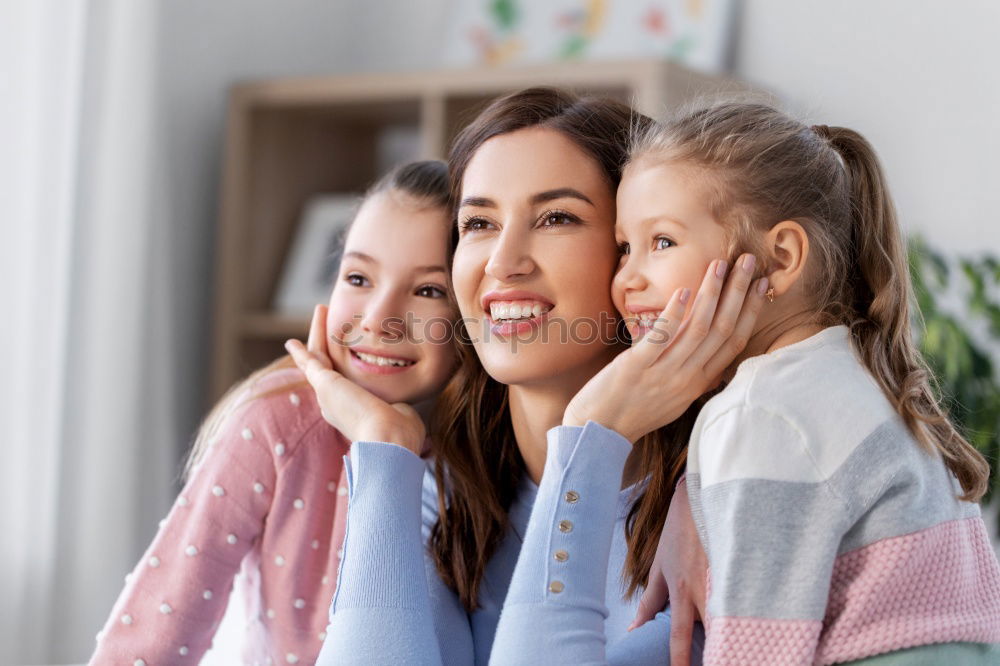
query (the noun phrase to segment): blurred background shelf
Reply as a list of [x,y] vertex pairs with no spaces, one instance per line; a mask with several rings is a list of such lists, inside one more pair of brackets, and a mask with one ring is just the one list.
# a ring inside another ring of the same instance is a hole
[[290,315],[272,311],[275,291],[304,206],[311,197],[323,193],[359,193],[398,161],[445,157],[451,140],[490,100],[503,93],[531,86],[554,85],[582,92],[608,95],[633,104],[638,110],[654,115],[704,95],[747,88],[736,80],[699,73],[672,62],[646,60],[611,63],[570,63],[528,67],[441,71],[400,75],[367,75],[282,79],[240,84],[230,90],[217,250],[213,353],[208,400],[213,403],[232,383],[283,353],[282,342],[287,337],[305,337],[310,313]]

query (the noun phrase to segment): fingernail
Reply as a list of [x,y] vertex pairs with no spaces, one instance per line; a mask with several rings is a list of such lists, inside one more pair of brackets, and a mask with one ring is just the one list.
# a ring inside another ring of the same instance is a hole
[[716,273],[717,277],[722,278],[725,276],[726,272],[728,266],[726,261],[720,260],[717,265],[716,269]]
[[634,622],[627,627],[627,632],[631,632],[635,627],[636,626]]
[[758,284],[757,291],[758,295],[764,295],[768,288],[768,279],[765,277],[760,280]]
[[679,299],[681,304],[686,305],[690,299],[691,293],[691,288],[684,288],[681,292]]
[[756,259],[755,255],[751,254],[744,259],[742,266],[745,271],[752,274],[756,264]]

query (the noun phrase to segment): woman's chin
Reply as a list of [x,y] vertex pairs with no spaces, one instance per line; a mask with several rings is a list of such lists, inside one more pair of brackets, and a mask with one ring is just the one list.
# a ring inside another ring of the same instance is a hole
[[491,378],[498,382],[509,386],[551,384],[568,374],[572,374],[587,362],[587,353],[579,346],[558,342],[554,344],[526,344],[518,346],[491,344],[478,347],[477,351],[484,369]]

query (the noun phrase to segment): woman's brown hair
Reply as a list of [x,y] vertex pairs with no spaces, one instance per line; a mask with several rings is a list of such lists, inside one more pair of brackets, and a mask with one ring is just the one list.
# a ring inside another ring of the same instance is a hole
[[[816,323],[826,326],[848,325],[856,351],[919,443],[928,451],[937,451],[962,486],[964,500],[977,501],[987,489],[989,467],[984,457],[957,431],[934,396],[931,374],[910,336],[912,292],[904,241],[883,171],[874,148],[859,133],[847,128],[822,125],[808,126],[765,104],[725,102],[711,105],[640,133],[631,150],[631,163],[638,168],[650,162],[669,162],[697,168],[709,184],[713,216],[727,227],[731,257],[746,252],[767,256],[760,244],[763,232],[785,219],[801,224],[811,240],[804,293],[813,294]],[[762,264],[760,274],[770,271]]]
[[[203,421],[198,430],[183,468],[182,479],[186,480],[203,457],[228,416],[236,409],[249,401],[308,385],[305,379],[258,393],[253,393],[253,387],[273,372],[297,367],[290,356],[286,354],[238,381],[217,401]],[[440,160],[426,160],[408,163],[395,168],[382,177],[369,188],[359,202],[359,206],[370,197],[385,192],[397,192],[412,198],[417,204],[448,209],[450,205],[447,165]],[[346,228],[341,239],[346,238]]]
[[[433,425],[440,518],[432,530],[430,547],[441,579],[457,593],[466,610],[477,608],[479,590],[489,561],[509,529],[508,512],[524,474],[524,465],[516,443],[507,405],[507,387],[489,377],[481,365],[460,320],[458,334],[460,367],[439,398]],[[527,128],[540,127],[559,131],[575,143],[603,169],[612,192],[618,186],[631,132],[643,129],[652,122],[623,103],[608,98],[585,97],[553,88],[531,88],[497,99],[457,136],[449,157],[452,202],[459,203],[464,173],[475,152],[490,138]],[[636,452],[649,479],[641,487],[628,521],[629,558],[625,566],[630,592],[645,583],[676,479],[684,465],[684,447],[656,432],[637,443]],[[458,243],[456,225],[452,243]]]

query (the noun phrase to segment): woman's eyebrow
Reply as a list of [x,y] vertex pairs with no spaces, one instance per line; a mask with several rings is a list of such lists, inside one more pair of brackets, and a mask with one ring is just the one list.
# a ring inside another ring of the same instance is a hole
[[543,203],[557,199],[564,198],[574,198],[586,202],[592,206],[594,205],[590,198],[589,198],[581,192],[573,188],[564,187],[548,190],[532,195],[531,202],[535,204]]
[[440,272],[443,273],[447,273],[446,267],[439,265],[429,265],[427,266],[420,266],[415,268],[414,271],[415,274],[424,274]]
[[[574,188],[565,187],[542,191],[531,196],[530,201],[532,205],[543,203],[562,198],[574,198],[590,204],[592,207],[594,205],[590,198]],[[461,199],[460,207],[470,206],[477,207],[496,208],[497,206],[493,200],[485,197],[472,196]]]
[[483,197],[478,197],[472,196],[470,197],[466,197],[461,200],[460,207],[468,206],[481,207],[496,208],[496,204],[493,200]]

